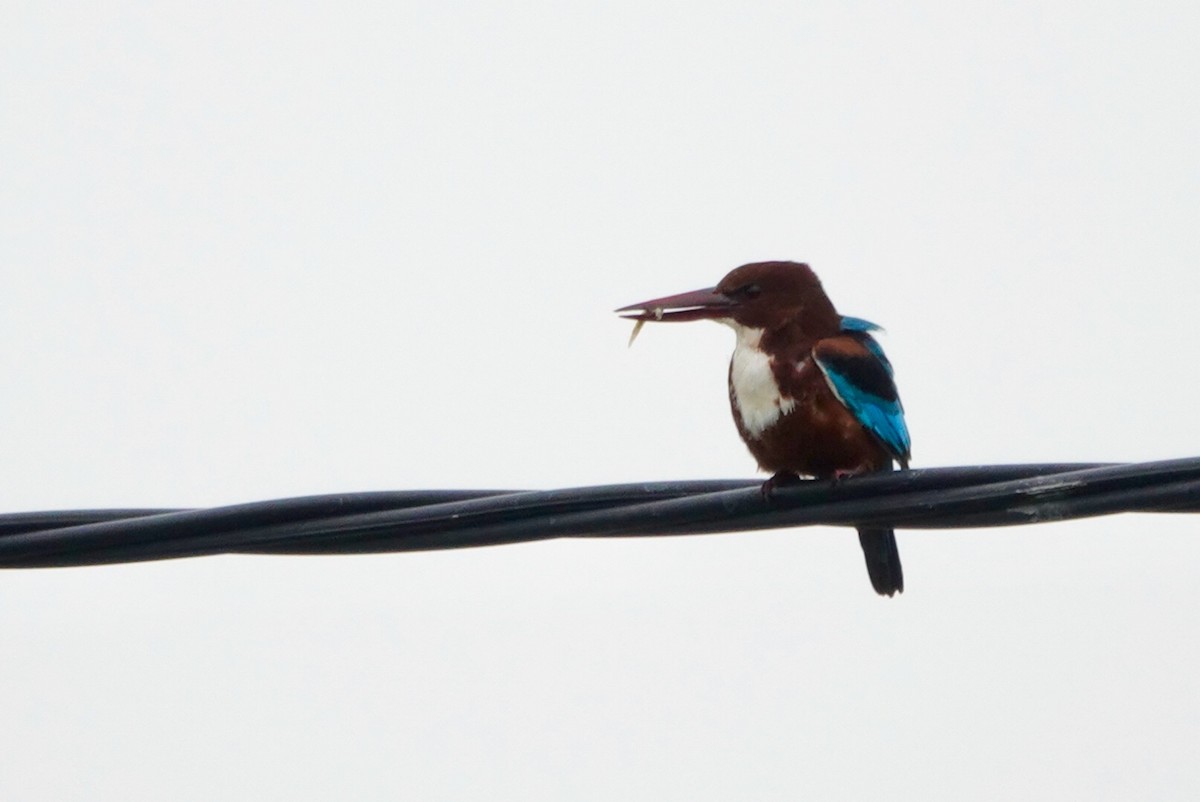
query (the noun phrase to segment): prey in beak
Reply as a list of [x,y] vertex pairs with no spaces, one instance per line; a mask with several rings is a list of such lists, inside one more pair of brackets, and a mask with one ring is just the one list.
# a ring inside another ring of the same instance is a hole
[[681,322],[705,319],[715,320],[728,317],[734,305],[733,300],[712,287],[646,301],[626,306],[614,311],[624,318],[635,321],[635,326],[629,340],[630,347],[647,321],[664,322]]

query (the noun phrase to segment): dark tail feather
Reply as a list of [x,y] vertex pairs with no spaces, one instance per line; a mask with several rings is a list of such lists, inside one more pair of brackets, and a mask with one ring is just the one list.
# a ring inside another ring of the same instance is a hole
[[887,529],[864,529],[858,529],[860,543],[863,550],[870,580],[875,591],[881,595],[892,596],[898,592],[903,592],[904,586],[902,569],[897,544],[893,530]]

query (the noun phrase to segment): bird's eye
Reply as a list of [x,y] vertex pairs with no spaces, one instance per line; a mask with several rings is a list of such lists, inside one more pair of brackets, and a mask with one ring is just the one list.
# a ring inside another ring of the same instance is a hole
[[740,301],[750,300],[757,297],[761,294],[761,288],[756,284],[751,283],[735,288],[727,293],[732,299]]

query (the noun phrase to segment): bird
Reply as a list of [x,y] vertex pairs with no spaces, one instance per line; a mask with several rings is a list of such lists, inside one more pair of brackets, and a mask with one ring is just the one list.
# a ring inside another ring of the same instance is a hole
[[[747,263],[726,274],[716,286],[628,305],[614,311],[636,322],[635,333],[646,322],[716,321],[733,328],[737,339],[728,370],[729,401],[737,431],[762,470],[774,474],[763,484],[763,496],[804,476],[837,482],[852,476],[908,468],[912,447],[891,364],[871,332],[881,328],[866,319],[839,315],[814,272],[807,264],[788,261]],[[889,597],[904,590],[903,572],[893,529],[868,525],[857,529],[870,580],[875,592]]]

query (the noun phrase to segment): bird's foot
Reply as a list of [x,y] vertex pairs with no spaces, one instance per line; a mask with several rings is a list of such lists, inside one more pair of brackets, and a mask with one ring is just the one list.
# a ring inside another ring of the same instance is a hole
[[852,468],[848,468],[836,469],[833,473],[832,478],[832,482],[835,486],[847,479],[856,476],[869,472],[868,466],[860,465]]
[[798,475],[792,472],[786,471],[780,471],[764,482],[760,490],[763,500],[768,502],[772,500],[775,492],[778,488],[801,483],[802,481]]

